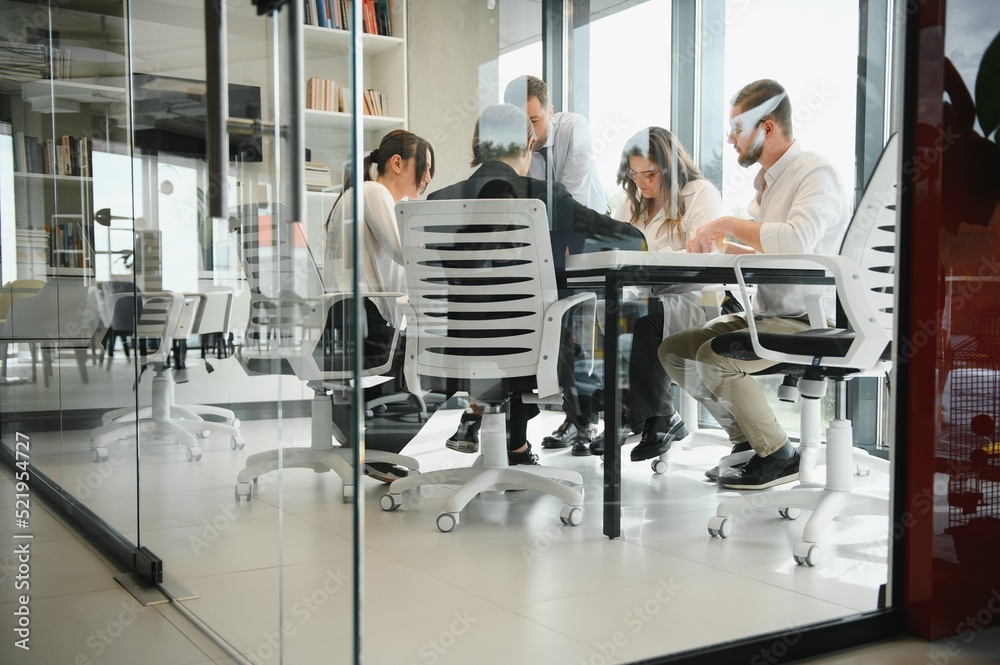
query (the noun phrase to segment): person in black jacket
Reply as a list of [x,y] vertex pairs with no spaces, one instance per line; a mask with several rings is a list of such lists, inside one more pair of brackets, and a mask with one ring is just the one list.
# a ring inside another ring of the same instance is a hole
[[[536,136],[531,122],[521,109],[508,103],[486,107],[477,121],[472,143],[473,160],[470,165],[479,167],[468,179],[429,194],[428,199],[453,199],[498,198],[537,199],[546,202],[555,266],[563,265],[570,237],[599,239],[606,245],[617,244],[626,248],[642,248],[644,239],[633,227],[596,212],[578,203],[562,184],[526,177]],[[568,329],[564,328],[558,365],[559,383],[563,390],[563,407],[567,421],[575,427],[575,435],[571,442],[574,455],[589,455],[596,431],[598,405],[578,393],[573,367],[577,348]],[[527,421],[539,412],[536,406],[524,404],[514,398],[510,407],[508,454],[510,464],[534,464],[538,461],[526,439]],[[473,411],[464,413],[458,429],[446,444],[450,449],[473,454],[478,451],[481,416]]]

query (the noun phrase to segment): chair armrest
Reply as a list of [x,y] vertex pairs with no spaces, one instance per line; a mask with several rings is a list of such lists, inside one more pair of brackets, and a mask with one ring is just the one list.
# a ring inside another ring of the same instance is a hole
[[[428,392],[422,388],[419,374],[417,371],[416,358],[418,351],[417,335],[409,334],[405,338],[404,363],[403,373],[408,392],[422,397]],[[396,299],[403,317],[412,321],[416,319],[416,313],[411,304],[407,295],[402,295]]]
[[831,274],[834,279],[837,297],[846,315],[849,329],[855,332],[855,337],[844,357],[823,356],[819,357],[789,354],[765,348],[760,341],[754,316],[747,316],[748,329],[755,354],[762,359],[805,365],[821,364],[826,366],[867,368],[877,363],[890,339],[888,334],[880,325],[861,278],[861,269],[853,261],[838,255],[798,254],[775,255],[771,254],[748,254],[735,257],[734,268],[741,291],[745,294],[747,289],[742,268],[758,263],[772,266],[781,261],[814,263]]
[[809,323],[811,328],[823,328],[829,326],[825,312],[822,305],[822,301],[831,297],[830,294],[808,294],[805,302]]
[[[337,293],[331,292],[302,303],[310,308],[307,316],[312,320],[311,326],[320,332],[293,352],[284,356],[297,377],[303,380],[346,380],[354,378],[354,371],[328,371],[319,366],[315,357],[316,348],[323,342],[322,332],[326,329],[332,306],[355,297],[354,293],[343,292]],[[361,376],[379,375],[389,370],[391,365],[399,333],[397,329],[393,329],[394,333],[386,362],[379,366],[362,369]],[[370,297],[396,298],[403,294],[397,292],[361,292],[356,295],[363,298]],[[366,324],[362,319],[361,324]]]
[[583,327],[584,335],[581,341],[584,353],[588,359],[587,374],[593,372],[593,356],[595,329],[596,294],[592,292],[581,292],[556,301],[546,311],[543,324],[537,374],[536,379],[539,397],[544,398],[558,393],[560,389],[558,381],[557,365],[559,356],[559,349],[564,317],[570,309],[582,303],[584,316]]

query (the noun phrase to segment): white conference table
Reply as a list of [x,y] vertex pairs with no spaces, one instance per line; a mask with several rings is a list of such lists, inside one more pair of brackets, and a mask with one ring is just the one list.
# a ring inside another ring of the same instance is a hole
[[[604,377],[617,377],[619,354],[619,310],[622,304],[622,289],[627,286],[657,286],[681,283],[700,284],[737,284],[733,263],[737,254],[691,254],[684,252],[654,252],[612,250],[566,256],[565,281],[568,288],[604,291],[605,307],[605,326]],[[617,434],[621,427],[621,395],[620,387],[616,380],[612,390],[605,386],[604,520],[604,534],[611,538],[621,537],[621,448]],[[776,256],[773,263],[765,261],[743,269],[745,283],[833,284],[833,278],[810,262],[789,260]]]

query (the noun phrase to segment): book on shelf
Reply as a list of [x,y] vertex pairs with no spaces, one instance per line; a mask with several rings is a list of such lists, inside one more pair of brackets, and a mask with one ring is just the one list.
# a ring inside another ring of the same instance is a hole
[[332,174],[331,170],[327,164],[320,162],[305,161],[305,182],[307,191],[325,191],[331,189],[332,185]]
[[344,88],[335,81],[328,79],[321,79],[317,77],[310,77],[306,84],[306,109],[342,112],[346,110]]
[[[89,258],[88,254],[89,242],[86,237],[78,215],[53,215],[53,225],[46,228],[48,235],[48,246],[51,256],[50,265],[54,267],[69,268],[89,268]],[[60,218],[72,217],[74,221],[60,221]]]
[[0,79],[16,82],[24,82],[47,78],[50,73],[48,51],[45,45],[8,41],[0,41]]
[[17,229],[15,237],[16,241],[16,248],[15,253],[18,277],[24,279],[45,279],[49,256],[48,244],[49,240],[49,233],[43,229]]
[[367,89],[363,95],[365,114],[375,116],[386,116],[387,96],[373,89]]
[[[352,15],[352,0],[306,0],[303,20],[306,25],[343,30],[350,30],[350,19]],[[392,37],[390,0],[358,0],[361,4],[362,28],[365,33]]]
[[16,172],[42,174],[61,176],[75,176],[90,177],[93,147],[90,137],[76,137],[65,135],[58,138],[41,140],[18,131],[14,137],[14,159]]

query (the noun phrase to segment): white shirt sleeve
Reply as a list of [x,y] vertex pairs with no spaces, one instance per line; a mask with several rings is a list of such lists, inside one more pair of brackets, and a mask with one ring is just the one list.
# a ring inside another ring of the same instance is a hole
[[366,187],[364,201],[364,221],[378,244],[378,248],[371,248],[372,251],[380,251],[391,258],[396,264],[403,265],[403,258],[400,238],[394,211],[395,203],[391,195],[385,187],[379,185],[375,187]]
[[684,217],[682,221],[682,226],[685,241],[691,238],[700,226],[723,216],[723,207],[720,193],[708,180],[700,179],[688,184],[685,190],[693,190],[690,195],[686,195]]
[[841,223],[841,193],[838,179],[827,165],[812,170],[804,176],[795,191],[795,195],[785,221],[761,223],[760,242],[764,253],[812,253],[828,230]]

